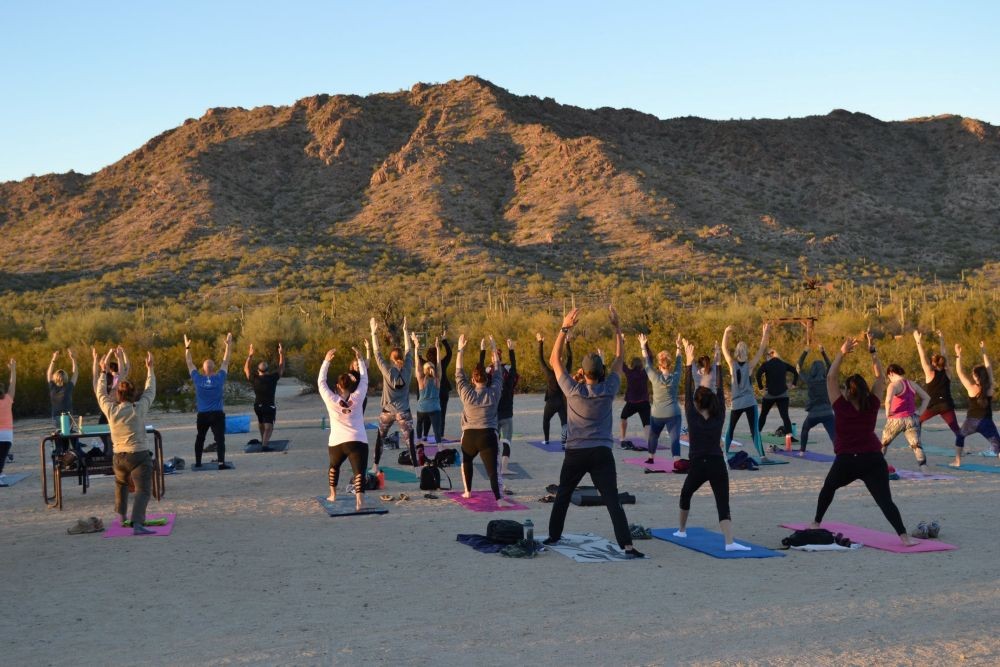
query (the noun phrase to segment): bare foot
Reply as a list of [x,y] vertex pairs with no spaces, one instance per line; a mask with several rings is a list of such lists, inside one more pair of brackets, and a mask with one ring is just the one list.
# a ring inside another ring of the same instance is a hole
[[812,529],[818,529],[821,527],[820,523],[814,521],[809,524],[809,528]]
[[471,498],[472,496],[471,492],[465,491],[467,492],[463,492],[462,497],[465,498]]
[[920,542],[909,535],[904,533],[905,534],[899,535],[900,539],[905,546],[917,546]]
[[365,506],[362,498],[357,496],[356,501],[356,508],[355,506],[356,511],[361,511]]
[[961,466],[961,460],[960,458],[956,458],[953,462],[949,464],[950,467],[954,467],[957,468]]
[[327,498],[328,501],[331,502],[335,502],[336,500],[336,495],[334,494],[330,494]]

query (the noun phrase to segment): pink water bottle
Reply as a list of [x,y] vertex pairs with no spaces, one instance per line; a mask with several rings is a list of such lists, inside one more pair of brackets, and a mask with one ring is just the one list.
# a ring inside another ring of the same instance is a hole
[[785,436],[785,451],[792,451],[792,437],[793,437],[791,433],[787,433]]

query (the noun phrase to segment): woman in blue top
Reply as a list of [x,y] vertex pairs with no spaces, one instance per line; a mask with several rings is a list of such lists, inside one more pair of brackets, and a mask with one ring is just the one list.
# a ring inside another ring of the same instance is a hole
[[729,351],[729,338],[734,326],[727,326],[724,332],[722,342],[722,352],[729,367],[732,376],[731,389],[731,408],[729,424],[725,439],[725,450],[728,455],[736,424],[741,416],[745,414],[749,424],[755,448],[759,457],[764,458],[764,451],[758,426],[758,407],[751,380],[754,369],[762,357],[766,348],[771,325],[764,323],[762,330],[761,343],[753,359],[748,361],[748,346],[743,340],[736,344],[735,357]]
[[[441,378],[441,365],[436,360],[441,359],[440,348],[440,339],[435,339],[434,354],[435,363],[428,362],[415,364],[415,371],[418,387],[417,422],[417,441],[425,443],[432,427],[436,443],[440,444],[443,430],[440,396]],[[414,332],[411,336],[413,344],[413,349],[418,349],[419,339]]]
[[652,356],[648,344],[648,336],[639,333],[638,338],[645,361],[646,374],[652,386],[651,405],[651,418],[647,446],[649,454],[646,464],[653,464],[660,434],[666,427],[671,446],[671,453],[675,460],[680,458],[681,409],[678,400],[678,393],[682,369],[681,348],[681,337],[679,333],[676,340],[676,356],[673,371],[668,368],[669,356],[665,349],[657,353],[657,365],[654,369]]

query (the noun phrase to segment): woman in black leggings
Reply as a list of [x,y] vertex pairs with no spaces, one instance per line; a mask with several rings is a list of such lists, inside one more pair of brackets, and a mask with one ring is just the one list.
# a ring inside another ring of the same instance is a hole
[[[473,473],[473,461],[476,456],[480,456],[489,478],[492,491],[498,503],[502,498],[501,484],[498,476],[499,444],[497,433],[498,423],[497,412],[503,385],[503,372],[494,372],[491,380],[482,364],[476,365],[470,382],[463,368],[463,352],[468,340],[463,333],[459,338],[456,359],[456,387],[463,403],[461,449],[464,492],[462,497],[471,498],[471,485]],[[490,335],[494,368],[499,369],[501,360],[494,338]]]
[[357,366],[357,380],[349,371],[339,375],[335,391],[328,386],[327,379],[330,363],[336,354],[334,349],[327,352],[319,372],[318,385],[322,399],[328,411],[330,426],[328,445],[329,465],[328,477],[330,492],[327,501],[335,501],[341,465],[345,459],[349,460],[352,468],[356,510],[362,510],[364,503],[364,478],[367,468],[368,444],[364,421],[363,402],[367,392],[368,382],[367,367],[358,350],[354,349]]
[[839,382],[839,370],[844,357],[855,349],[859,343],[853,338],[847,338],[832,362],[827,378],[827,389],[834,413],[835,423],[834,451],[836,455],[819,495],[815,517],[810,528],[820,528],[822,520],[834,497],[836,490],[858,480],[863,482],[904,545],[909,546],[917,544],[907,533],[899,511],[891,496],[888,467],[882,452],[881,440],[875,435],[875,425],[881,404],[879,399],[886,391],[885,374],[870,336],[867,336],[868,350],[872,357],[875,379],[871,390],[860,373],[848,377],[843,391]]
[[[558,415],[561,426],[561,441],[565,449],[567,434],[567,407],[565,397],[557,381],[555,373],[546,361],[544,350],[544,339],[541,333],[536,333],[536,339],[538,343],[538,351],[540,364],[546,376],[546,389],[544,397],[543,422],[543,444],[547,444],[550,439],[550,422],[553,416]],[[573,368],[573,356],[567,333],[565,347],[567,355],[565,368]]]
[[715,499],[721,529],[724,534],[726,551],[749,551],[750,547],[734,542],[729,504],[728,466],[720,444],[726,412],[721,374],[716,363],[715,373],[716,385],[715,390],[703,386],[693,389],[694,381],[692,370],[695,349],[693,343],[683,340],[687,361],[685,371],[685,414],[688,426],[690,468],[681,491],[679,527],[674,536],[683,538],[687,537],[686,528],[692,496],[706,481],[710,483]]

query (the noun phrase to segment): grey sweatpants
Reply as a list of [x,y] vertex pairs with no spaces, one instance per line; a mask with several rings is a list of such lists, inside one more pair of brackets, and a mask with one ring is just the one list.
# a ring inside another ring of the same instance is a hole
[[126,516],[129,491],[129,478],[133,482],[136,491],[132,511],[131,520],[133,526],[141,526],[146,519],[146,509],[149,501],[152,476],[152,453],[148,451],[125,453],[115,453],[113,457],[113,468],[115,476],[115,512],[122,516]]

